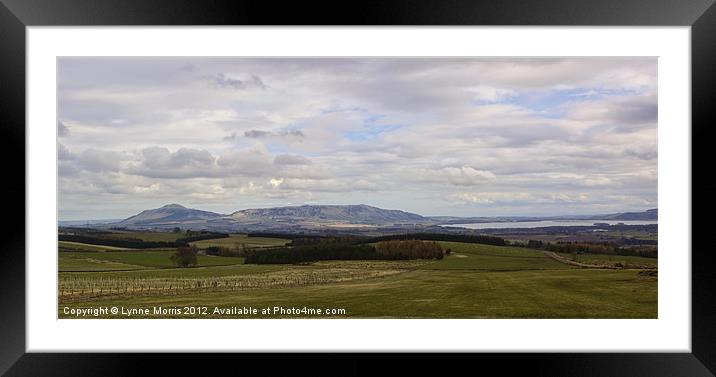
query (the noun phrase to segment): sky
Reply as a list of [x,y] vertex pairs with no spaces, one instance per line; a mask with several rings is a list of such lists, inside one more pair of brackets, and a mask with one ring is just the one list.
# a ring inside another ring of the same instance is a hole
[[106,58],[70,57],[58,59],[58,175],[60,220],[118,219],[170,203],[227,214],[241,209],[306,204],[365,204],[426,215],[491,216],[593,214],[646,210],[657,206],[657,58],[262,58]]

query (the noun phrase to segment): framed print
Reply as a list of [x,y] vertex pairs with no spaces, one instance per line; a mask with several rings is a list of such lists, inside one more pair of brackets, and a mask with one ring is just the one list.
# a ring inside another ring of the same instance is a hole
[[[169,357],[131,355],[135,352],[241,352],[221,360],[230,363],[266,362],[289,371],[328,352],[456,352],[468,354],[454,363],[485,363],[552,375],[711,375],[715,367],[711,257],[703,237],[712,188],[705,149],[714,115],[715,12],[711,2],[582,4],[575,3],[488,5],[367,4],[357,12],[341,12],[327,4],[291,5],[269,16],[267,5],[247,1],[208,8],[192,3],[108,3],[3,2],[2,110],[8,139],[6,190],[11,209],[3,274],[3,368],[11,375],[62,373],[138,374],[146,363],[172,364]],[[336,357],[353,372],[364,370],[363,355]],[[313,10],[329,10],[325,19]]]

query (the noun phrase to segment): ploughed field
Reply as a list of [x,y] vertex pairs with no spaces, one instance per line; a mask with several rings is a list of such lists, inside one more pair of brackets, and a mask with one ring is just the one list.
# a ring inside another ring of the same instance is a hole
[[[174,249],[155,249],[135,250],[60,241],[59,261],[58,317],[75,318],[67,309],[106,307],[135,308],[166,308],[207,307],[207,311],[198,310],[192,314],[132,314],[131,318],[265,318],[327,317],[312,313],[253,315],[232,312],[230,308],[263,307],[344,309],[340,314],[327,316],[339,318],[657,318],[656,258],[589,255],[563,256],[585,263],[611,265],[621,261],[628,268],[612,269],[585,268],[560,262],[541,251],[518,247],[455,242],[439,242],[450,254],[439,260],[329,260],[303,264],[244,264],[244,258],[199,254],[195,268],[176,268],[170,259]],[[209,246],[267,248],[285,245],[289,240],[232,234],[229,238],[205,240],[192,243],[201,249]],[[164,240],[171,236],[134,233],[135,238],[149,237]],[[99,314],[99,318],[121,318],[121,315]],[[213,308],[227,309],[217,315]]]

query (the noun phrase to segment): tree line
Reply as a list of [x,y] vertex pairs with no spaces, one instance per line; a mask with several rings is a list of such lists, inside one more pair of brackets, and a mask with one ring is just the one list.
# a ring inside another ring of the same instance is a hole
[[505,246],[510,245],[508,241],[500,237],[487,235],[439,233],[415,233],[395,234],[373,237],[354,235],[346,235],[336,236],[304,234],[299,233],[293,234],[264,232],[248,233],[248,237],[263,237],[287,239],[291,241],[288,245],[292,246],[311,245],[329,241],[333,242],[338,241],[343,243],[358,244],[365,244],[393,240],[411,240],[434,241],[443,241],[485,244],[499,246]]
[[436,242],[429,242],[414,240],[407,241],[391,241],[381,242],[375,245],[365,244],[357,244],[333,241],[325,241],[309,245],[291,246],[257,250],[255,249],[245,250],[245,264],[292,264],[307,263],[325,260],[398,260],[421,259],[442,259],[445,253],[442,247]]
[[614,243],[605,242],[601,243],[566,242],[562,241],[554,243],[539,241],[541,240],[529,240],[525,247],[563,253],[578,254],[584,253],[610,255],[631,256],[636,256],[654,258],[658,258],[658,250],[657,246],[653,245],[620,246]]
[[230,235],[223,233],[206,232],[176,239],[175,241],[148,241],[136,238],[123,238],[105,237],[82,234],[58,234],[59,241],[76,242],[90,244],[126,248],[138,249],[161,248],[168,248],[188,245],[191,242],[210,239],[226,238]]
[[331,238],[326,236],[300,233],[291,233],[269,232],[254,232],[252,233],[248,233],[246,237],[252,237],[275,238],[292,240],[297,239],[314,239]]
[[401,234],[372,237],[362,242],[369,243],[392,240],[419,240],[442,241],[483,244],[499,246],[505,246],[509,244],[506,240],[500,237],[485,235],[453,234],[433,233],[412,233],[408,234]]

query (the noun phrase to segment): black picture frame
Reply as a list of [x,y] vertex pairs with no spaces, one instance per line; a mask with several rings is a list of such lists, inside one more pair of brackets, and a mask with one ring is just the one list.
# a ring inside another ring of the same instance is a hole
[[[4,142],[1,151],[4,175],[0,184],[6,217],[13,219],[4,226],[3,247],[0,262],[0,371],[10,375],[140,375],[150,373],[149,364],[161,366],[163,375],[182,375],[211,366],[232,365],[234,371],[258,368],[271,374],[312,370],[319,373],[332,364],[342,367],[340,374],[365,374],[374,369],[384,373],[405,372],[412,365],[423,372],[440,371],[442,375],[448,367],[478,368],[488,372],[493,366],[506,373],[518,371],[551,376],[710,376],[716,371],[716,305],[714,255],[705,236],[712,226],[707,216],[713,214],[716,190],[707,145],[712,142],[716,123],[716,7],[713,0],[668,1],[664,0],[521,0],[476,2],[467,0],[334,2],[322,1],[276,3],[272,1],[94,0],[0,0],[0,121]],[[692,204],[692,244],[692,353],[596,353],[475,354],[448,356],[434,361],[413,355],[370,355],[376,360],[366,361],[367,355],[336,354],[327,365],[322,355],[292,354],[207,355],[125,354],[54,354],[25,352],[25,208],[25,140],[26,26],[53,26],[112,25],[502,25],[544,25],[691,26],[692,78]]]

